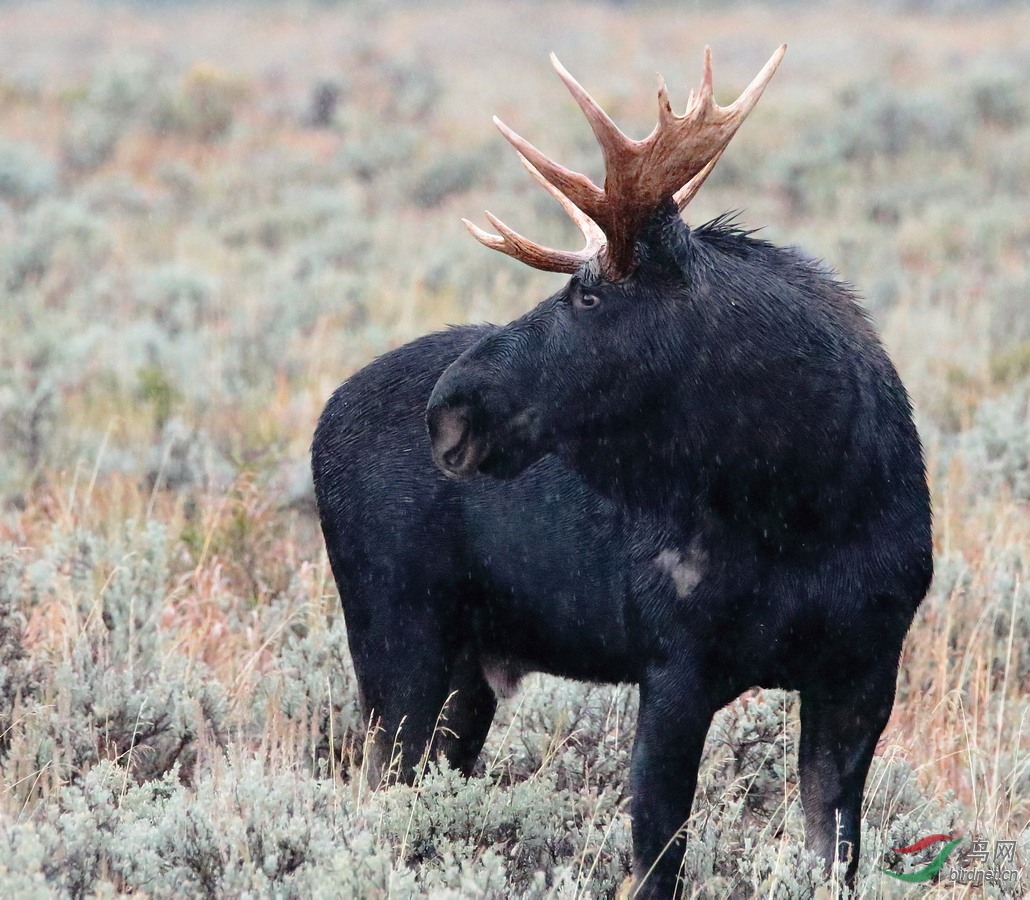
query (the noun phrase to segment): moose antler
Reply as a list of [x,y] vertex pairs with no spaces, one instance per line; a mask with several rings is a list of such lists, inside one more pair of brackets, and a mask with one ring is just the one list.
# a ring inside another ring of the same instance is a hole
[[605,166],[605,181],[603,190],[585,176],[554,162],[495,117],[495,124],[519,154],[530,173],[559,201],[587,238],[587,246],[580,252],[551,250],[524,238],[488,212],[487,217],[501,235],[492,235],[463,220],[470,233],[480,242],[541,270],[574,273],[583,262],[599,254],[602,276],[609,280],[622,280],[633,268],[635,239],[650,216],[665,199],[672,197],[682,211],[696,194],[732,138],[765,89],[786,51],[783,44],[733,104],[723,108],[714,103],[710,48],[706,48],[701,86],[691,93],[683,116],[673,114],[664,80],[659,75],[658,122],[651,134],[641,142],[629,139],[551,53],[551,62],[585,115],[602,150]]
[[561,251],[550,249],[529,240],[515,232],[487,210],[485,214],[492,225],[500,232],[500,236],[492,235],[478,227],[468,219],[461,219],[471,235],[486,246],[507,254],[535,268],[572,274],[577,271],[582,264],[595,256],[606,245],[605,235],[597,224],[583,213],[563,194],[542,176],[540,172],[519,152],[519,159],[535,180],[543,186],[559,203],[580,229],[587,241],[582,251]]

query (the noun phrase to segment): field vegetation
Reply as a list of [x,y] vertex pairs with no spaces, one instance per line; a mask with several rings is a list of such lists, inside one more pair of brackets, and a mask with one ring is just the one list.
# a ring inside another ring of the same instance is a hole
[[[360,779],[364,733],[340,609],[313,512],[307,453],[314,422],[333,387],[374,356],[446,323],[514,318],[561,282],[479,248],[458,223],[488,206],[514,226],[560,246],[577,240],[559,208],[531,183],[489,121],[494,112],[571,167],[599,175],[600,159],[590,132],[545,61],[552,49],[634,137],[654,124],[654,71],[663,72],[678,107],[697,80],[704,43],[714,49],[717,98],[727,103],[782,40],[790,45],[785,64],[688,215],[694,224],[736,208],[743,224],[825,260],[860,291],[914,398],[934,492],[937,578],[906,643],[895,712],[876,755],[865,802],[861,897],[965,897],[948,870],[991,867],[970,856],[973,840],[1016,843],[1008,880],[983,887],[986,897],[1030,894],[1030,185],[1030,11],[1017,4],[965,11],[962,4],[673,4],[481,3],[93,4],[51,1],[0,4],[0,653],[0,896],[609,897],[628,872],[631,852],[626,783],[636,701],[634,691],[533,676],[503,709],[471,781],[429,762],[416,786],[369,792]],[[708,741],[685,866],[696,897],[832,897],[805,849],[796,769],[797,707],[792,695],[755,690],[720,713]],[[907,885],[876,870],[911,871],[926,863],[892,851],[938,831],[968,836],[934,883]]]

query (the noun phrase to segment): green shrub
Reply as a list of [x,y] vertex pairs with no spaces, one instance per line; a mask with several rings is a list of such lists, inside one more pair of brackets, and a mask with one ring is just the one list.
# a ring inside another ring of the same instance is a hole
[[18,206],[28,206],[52,192],[56,184],[56,170],[53,162],[40,154],[37,148],[5,141],[0,144],[0,199]]

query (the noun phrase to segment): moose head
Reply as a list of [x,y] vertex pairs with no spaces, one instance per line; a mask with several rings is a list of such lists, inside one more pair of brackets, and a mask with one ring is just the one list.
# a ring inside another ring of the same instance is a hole
[[[551,62],[586,116],[601,148],[605,164],[604,188],[551,160],[495,117],[495,124],[513,145],[526,169],[562,206],[583,233],[586,245],[578,252],[548,249],[518,234],[488,212],[486,216],[500,234],[490,234],[463,220],[478,241],[538,269],[572,274],[567,286],[497,334],[470,349],[445,372],[429,401],[428,420],[435,462],[445,473],[460,478],[479,472],[501,477],[513,477],[542,455],[554,452],[595,473],[598,465],[641,460],[662,448],[638,446],[672,424],[658,419],[675,413],[668,381],[689,377],[697,362],[688,357],[710,355],[702,342],[722,317],[708,293],[723,287],[707,278],[711,262],[704,246],[697,246],[680,214],[693,199],[777,69],[786,49],[781,46],[734,104],[721,108],[713,99],[711,53],[706,49],[701,83],[682,115],[674,115],[664,81],[659,79],[657,127],[641,142],[628,138],[552,54]],[[653,427],[640,431],[641,415],[649,416]]]

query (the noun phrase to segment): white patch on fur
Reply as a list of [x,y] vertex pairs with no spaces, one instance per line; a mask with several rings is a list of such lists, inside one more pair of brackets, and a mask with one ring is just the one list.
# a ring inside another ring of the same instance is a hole
[[521,679],[526,671],[515,661],[490,657],[486,657],[481,660],[483,674],[494,693],[498,698],[507,699],[515,695],[519,688]]
[[695,542],[688,547],[686,553],[671,549],[662,550],[655,559],[654,563],[659,569],[669,575],[675,587],[677,597],[684,598],[699,584],[703,577],[704,571],[705,556],[704,552]]

